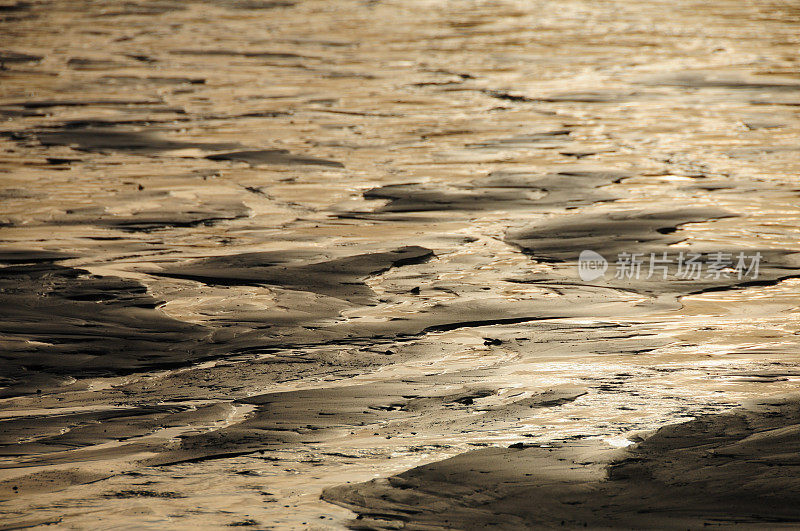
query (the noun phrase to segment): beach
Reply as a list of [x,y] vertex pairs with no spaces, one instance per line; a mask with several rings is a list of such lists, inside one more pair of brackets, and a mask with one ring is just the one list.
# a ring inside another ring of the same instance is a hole
[[0,529],[59,527],[69,529],[251,528],[256,529],[437,529],[582,527],[695,528],[706,526],[794,526],[798,520],[797,493],[800,248],[800,114],[800,10],[792,1],[562,1],[146,1],[32,0],[0,4]]

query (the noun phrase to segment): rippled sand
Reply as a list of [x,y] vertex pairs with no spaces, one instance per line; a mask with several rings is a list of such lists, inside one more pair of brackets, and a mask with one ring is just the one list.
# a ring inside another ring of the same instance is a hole
[[[260,528],[424,527],[610,525],[788,524],[799,518],[793,502],[796,406],[790,397],[800,376],[798,340],[800,115],[800,9],[791,1],[321,1],[30,1],[0,2],[0,525],[9,528],[57,523],[66,528],[209,528],[232,525]],[[758,278],[613,278],[613,263],[619,252],[762,255]],[[613,262],[606,276],[589,283],[578,278],[578,254],[592,248]],[[731,487],[713,500],[696,497],[710,487]],[[532,516],[528,500],[537,499],[548,510]],[[748,475],[757,486],[736,483]]]

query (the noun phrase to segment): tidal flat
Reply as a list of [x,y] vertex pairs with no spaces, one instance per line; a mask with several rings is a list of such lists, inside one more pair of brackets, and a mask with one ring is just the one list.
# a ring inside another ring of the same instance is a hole
[[[434,529],[796,527],[800,521],[800,396],[795,385],[800,379],[800,7],[793,1],[527,0],[197,0],[0,0],[0,529],[347,529]],[[588,249],[607,262],[587,276],[579,257]]]

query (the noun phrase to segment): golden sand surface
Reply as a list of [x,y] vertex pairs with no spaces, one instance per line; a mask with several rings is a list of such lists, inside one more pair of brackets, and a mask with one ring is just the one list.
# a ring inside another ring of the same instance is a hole
[[[0,19],[0,528],[57,525],[65,529],[265,528],[440,527],[558,525],[566,513],[561,505],[535,521],[519,501],[542,492],[508,493],[518,473],[548,469],[550,449],[592,448],[586,477],[552,468],[562,481],[647,480],[667,451],[648,435],[660,428],[706,415],[736,464],[753,458],[752,431],[724,432],[729,420],[777,431],[791,425],[793,406],[775,406],[773,425],[759,424],[765,405],[731,414],[735,406],[793,393],[800,375],[798,309],[800,230],[800,8],[792,1],[590,0],[233,0],[179,1],[1,0]],[[710,253],[761,255],[758,276],[614,278],[621,252],[653,254]],[[388,508],[370,498],[427,488],[428,475],[464,463],[506,463],[480,481],[467,477]],[[606,276],[587,283],[578,277],[578,255],[589,248],[611,262]],[[759,496],[793,491],[797,477],[763,479]],[[778,456],[797,450],[780,430],[762,446]],[[569,525],[591,524],[603,509],[594,506],[567,516]],[[640,470],[606,456],[637,450]],[[697,508],[677,521],[693,527],[705,521]],[[489,506],[485,511],[449,510],[454,501]],[[644,525],[619,516],[605,525]],[[704,430],[690,423],[691,437],[702,438]]]

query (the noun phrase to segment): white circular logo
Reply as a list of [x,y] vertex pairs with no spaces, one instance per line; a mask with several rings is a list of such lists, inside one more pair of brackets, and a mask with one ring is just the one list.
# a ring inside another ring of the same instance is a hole
[[608,268],[608,262],[603,256],[596,252],[591,250],[584,250],[579,254],[578,268],[578,272],[581,279],[586,282],[592,281],[601,277],[604,275]]

